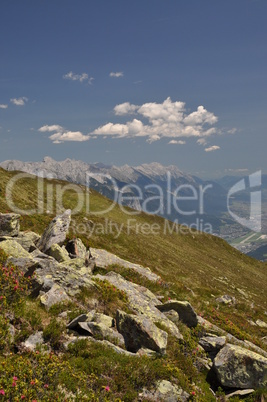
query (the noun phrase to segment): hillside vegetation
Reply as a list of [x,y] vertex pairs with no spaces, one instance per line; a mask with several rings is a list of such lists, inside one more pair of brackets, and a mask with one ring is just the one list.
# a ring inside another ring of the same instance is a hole
[[[141,213],[136,214],[127,207],[124,212],[117,204],[110,208],[113,202],[90,189],[89,200],[89,208],[84,203],[79,212],[73,215],[68,238],[79,237],[87,247],[102,248],[113,253],[122,258],[148,267],[163,279],[158,283],[153,283],[119,266],[112,266],[107,268],[146,287],[166,300],[170,299],[189,300],[198,314],[241,340],[248,340],[266,350],[266,345],[263,339],[267,331],[254,323],[258,320],[266,321],[266,290],[267,286],[266,265],[240,253],[221,239],[208,234],[190,231],[186,228],[177,227],[161,218]],[[21,230],[30,230],[41,234],[54,216],[66,209],[75,209],[78,197],[86,201],[87,189],[82,186],[76,186],[75,190],[79,189],[79,194],[70,188],[64,192],[63,201],[59,203],[59,193],[56,189],[65,189],[68,183],[57,180],[44,180],[28,177],[15,182],[12,191],[13,204],[18,208],[25,210],[43,208],[43,213],[28,214],[21,217]],[[113,374],[111,367],[108,371],[110,376],[115,375],[122,378],[130,375],[131,359],[125,357],[123,362],[113,352],[100,350],[97,346],[83,355],[80,350],[73,349],[69,357],[70,363],[75,361],[76,372],[68,380],[74,388],[75,376],[81,375],[85,368],[80,359],[94,358],[98,366],[92,371],[100,373],[103,362],[100,357],[103,352],[108,365],[114,363],[116,368]],[[170,368],[173,358],[167,361],[164,369],[159,362],[149,363],[151,378],[147,378],[148,383],[157,377],[173,376],[179,381],[183,381],[184,390],[193,391],[188,384],[199,377],[194,373],[193,361],[184,366],[183,376],[174,374],[175,365]],[[6,172],[0,168],[0,213],[13,212],[6,199],[8,182],[19,172]],[[33,308],[42,321],[34,328],[44,328],[46,323],[53,324],[51,313],[44,312],[38,304],[33,306],[33,301],[25,299],[26,306]],[[116,395],[125,400],[135,400],[137,394],[128,390],[127,398],[117,387],[117,394],[113,396],[99,394],[87,400],[115,400]],[[195,398],[195,390],[190,400],[208,401],[214,399],[208,394],[204,374],[199,380],[203,390],[202,397]],[[138,382],[143,375],[149,376],[148,371],[144,371],[144,366],[148,364],[142,357],[137,365],[137,373],[134,382]],[[63,376],[68,376],[68,363],[55,361],[50,368],[54,370],[57,364],[61,365]],[[217,299],[224,295],[230,295],[234,302],[229,304],[220,303]],[[105,388],[103,379],[98,382],[92,377],[92,385]],[[42,184],[44,197],[40,198],[40,183]],[[184,338],[188,336],[188,329],[184,329]],[[109,210],[102,215],[95,212]],[[183,364],[179,364],[179,371],[183,370]],[[188,353],[192,354],[194,343]],[[126,381],[124,386],[130,388]],[[173,354],[173,346],[169,346]],[[181,354],[176,356],[181,360]],[[47,364],[43,361],[37,364]]]

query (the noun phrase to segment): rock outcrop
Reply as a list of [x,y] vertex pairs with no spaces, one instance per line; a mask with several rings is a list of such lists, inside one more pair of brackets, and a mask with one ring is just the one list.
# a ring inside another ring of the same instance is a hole
[[20,215],[12,213],[4,214],[0,213],[0,236],[17,236],[19,233],[20,227],[19,218],[20,220]]
[[126,293],[128,297],[129,303],[129,307],[138,315],[143,316],[147,318],[153,322],[157,322],[164,325],[177,339],[183,339],[183,338],[176,325],[161,312],[158,310],[159,300],[153,293],[147,289],[141,286],[128,281],[121,276],[121,275],[114,272],[110,272],[106,275],[97,275],[94,277],[103,281],[107,281],[118,288]]
[[179,315],[179,317],[187,326],[192,327],[196,327],[198,323],[197,316],[197,315],[190,303],[186,301],[169,300],[167,303],[155,306],[162,312],[168,312],[172,310],[176,311]]
[[159,353],[164,354],[166,351],[168,334],[164,331],[158,328],[152,321],[145,317],[127,314],[123,312],[118,310],[116,317],[116,321],[118,330],[124,337],[127,350],[135,353],[143,347],[153,350]]
[[267,386],[267,359],[256,353],[235,345],[227,344],[217,355],[213,363],[216,374],[221,385],[227,387],[244,389],[253,388],[263,388]]
[[51,248],[51,246],[55,244],[62,245],[65,239],[66,239],[66,235],[68,231],[71,219],[71,210],[66,210],[63,214],[54,218],[41,237],[37,244],[38,250],[45,252]]
[[168,381],[164,380],[160,381],[158,381],[154,389],[150,390],[145,389],[142,393],[139,394],[139,401],[147,400],[151,401],[178,402],[185,402],[189,400],[190,395],[177,386]]

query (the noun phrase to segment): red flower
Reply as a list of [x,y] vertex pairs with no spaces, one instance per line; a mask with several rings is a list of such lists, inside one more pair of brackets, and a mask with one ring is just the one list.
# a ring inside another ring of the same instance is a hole
[[0,395],[5,395],[5,392],[2,388],[0,391]]

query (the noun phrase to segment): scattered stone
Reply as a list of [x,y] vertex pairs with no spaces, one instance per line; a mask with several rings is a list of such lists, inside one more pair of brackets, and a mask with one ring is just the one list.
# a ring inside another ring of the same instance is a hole
[[40,238],[40,236],[34,232],[30,231],[26,231],[28,232],[20,232],[18,236],[17,235],[16,240],[26,251],[31,252],[35,250],[36,249],[36,245],[35,245]]
[[26,341],[22,343],[22,347],[23,346],[30,350],[30,351],[34,351],[38,345],[42,345],[44,342],[43,336],[43,332],[41,331],[39,331],[29,337]]
[[5,240],[1,242],[0,243],[0,249],[1,249],[9,256],[17,258],[31,258],[31,255],[15,240]]
[[220,303],[228,305],[234,305],[236,302],[236,300],[234,296],[226,295],[224,295],[218,298],[216,298],[216,300],[219,304]]
[[226,396],[226,400],[227,400],[235,396],[239,396],[243,397],[248,395],[256,391],[253,389],[243,389],[245,390],[240,390],[233,392],[230,393],[225,395]]
[[87,257],[89,260],[89,254],[90,254],[81,240],[82,239],[76,238],[71,240],[67,243],[66,248],[67,251],[72,257],[77,258],[75,257],[82,258],[84,261]]
[[262,328],[267,328],[267,323],[266,323],[263,321],[259,319],[257,319],[256,322],[257,325]]
[[216,356],[216,355],[219,351],[221,349],[225,346],[226,342],[226,337],[224,336],[219,337],[213,336],[208,336],[200,338],[199,342],[200,346],[202,346],[205,351],[209,353],[209,356],[212,358]]
[[19,222],[20,218],[19,214],[10,213],[4,214],[0,213],[0,236],[18,236],[20,228],[20,224]]
[[177,402],[185,402],[189,400],[190,395],[186,392],[181,389],[176,385],[173,385],[171,382],[164,380],[157,382],[155,389],[151,390],[144,389],[142,393],[140,394],[139,395],[139,401],[146,400],[152,401]]
[[[60,266],[65,267],[69,267],[77,269],[81,269],[81,268],[85,267],[85,263],[84,259],[80,258],[76,258],[72,259],[68,258],[70,259],[64,261],[60,263]],[[92,273],[93,272],[94,262],[91,263],[93,264],[89,267],[86,268],[90,268],[90,272]]]
[[62,215],[55,217],[46,229],[37,244],[37,246],[41,251],[46,252],[54,244],[62,245],[62,244],[66,238],[67,233],[69,228],[71,217],[71,210],[66,210]]
[[123,259],[122,259],[114,254],[102,249],[98,249],[92,248],[90,250],[93,258],[95,259],[97,267],[104,268],[105,268],[113,264],[116,264],[121,266],[127,268],[131,269],[137,272],[151,281],[156,282],[161,280],[160,276],[159,276],[155,274],[147,267],[146,268],[138,264],[135,264]]
[[213,365],[218,379],[222,386],[226,387],[243,389],[254,388],[263,388],[267,386],[267,359],[264,357],[256,353],[235,345],[227,344],[217,355],[214,360]]
[[96,323],[98,324],[102,324],[109,328],[111,328],[115,326],[115,320],[111,317],[107,315],[100,313],[95,313],[91,321]]
[[64,247],[60,247],[58,244],[54,244],[47,250],[47,254],[55,259],[56,261],[61,262],[69,261],[70,259],[70,258],[67,251]]
[[248,340],[243,341],[237,338],[215,325],[211,323],[205,319],[200,316],[198,316],[198,324],[205,330],[209,333],[212,333],[219,336],[225,336],[228,343],[234,344],[251,350],[267,358],[267,352],[264,350],[255,345],[251,342],[247,341]]
[[153,350],[162,354],[166,352],[168,334],[164,331],[158,328],[152,321],[145,317],[138,316],[127,314],[119,310],[118,309],[116,317],[116,322],[118,331],[123,335],[125,342],[126,348],[130,351],[136,353],[140,348],[144,347]]
[[56,284],[54,284],[51,289],[40,297],[41,304],[43,304],[48,311],[52,305],[65,301],[69,301],[70,299],[66,292],[65,291],[62,287]]
[[156,352],[150,349],[144,348],[142,348],[138,350],[136,354],[140,356],[143,356],[152,357],[154,358],[160,355]]
[[31,258],[20,258],[10,257],[7,259],[7,263],[9,263],[13,265],[18,267],[24,274],[25,278],[26,277],[32,276],[36,269],[38,268],[39,264]]
[[10,336],[10,340],[12,344],[13,343],[15,338],[16,331],[15,326],[9,323],[8,326],[8,331]]
[[171,310],[164,312],[164,315],[170,320],[177,326],[178,326],[179,320],[179,316],[178,312],[172,309],[173,310]]
[[82,322],[86,322],[88,319],[88,318],[87,314],[82,314],[72,320],[67,326],[67,329],[75,329],[77,327],[78,323]]
[[121,334],[106,326],[102,323],[90,322],[85,323],[88,325],[89,329],[90,330],[93,337],[101,338],[101,340],[109,340],[110,342],[120,346],[123,347],[125,346],[124,338]]
[[179,318],[189,327],[196,327],[198,323],[197,315],[190,303],[187,301],[185,301],[169,300],[167,303],[160,305],[155,306],[162,312],[164,312],[172,310],[176,311],[179,315]]
[[88,325],[88,322],[78,322],[78,324],[76,328],[75,328],[78,333],[84,336],[93,336],[93,334],[91,330]]
[[68,349],[68,346],[74,344],[80,340],[86,340],[89,342],[91,342],[102,345],[109,348],[113,350],[117,353],[120,354],[127,356],[133,357],[134,356],[138,356],[138,354],[135,354],[124,349],[116,345],[115,345],[110,342],[106,340],[98,340],[92,337],[84,336],[79,336],[77,337],[71,336],[63,345],[65,349]]
[[114,272],[110,272],[106,275],[95,275],[92,279],[96,278],[103,281],[107,281],[118,288],[126,293],[128,298],[130,308],[139,315],[145,317],[154,322],[157,322],[166,326],[172,334],[174,336],[178,339],[183,339],[183,337],[180,333],[176,325],[171,321],[162,313],[159,310],[156,306],[160,303],[156,296],[150,291],[144,287],[133,283],[128,281],[120,275]]

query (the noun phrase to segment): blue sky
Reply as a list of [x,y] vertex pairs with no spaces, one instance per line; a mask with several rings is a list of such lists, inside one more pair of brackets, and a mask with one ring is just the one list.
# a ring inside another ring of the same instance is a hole
[[267,174],[266,141],[267,71],[267,0],[261,0],[77,0],[1,0],[0,7],[0,160],[13,159],[37,161],[48,155],[57,160],[68,158],[80,159],[90,163],[97,162],[120,165],[126,164],[135,165],[155,161],[166,165],[175,164],[182,170],[202,176],[233,174],[261,169]]

